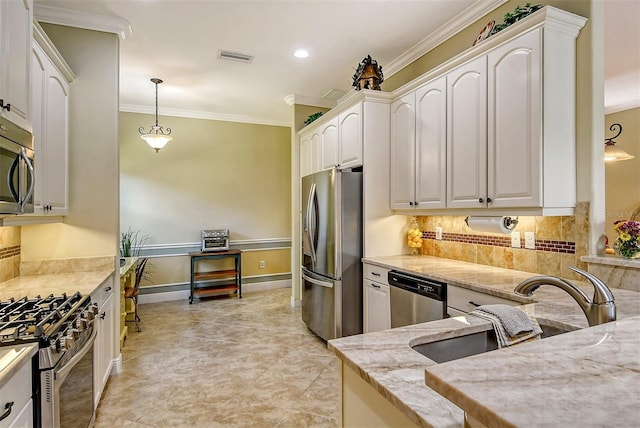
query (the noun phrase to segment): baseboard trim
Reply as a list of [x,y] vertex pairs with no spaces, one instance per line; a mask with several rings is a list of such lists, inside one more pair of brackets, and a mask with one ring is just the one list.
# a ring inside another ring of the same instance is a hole
[[[190,294],[190,290],[182,290],[144,294],[139,295],[139,304],[154,303],[177,300],[187,300]],[[242,289],[243,293],[250,292],[263,291],[282,288],[291,288],[292,283],[290,278],[286,280],[272,281],[243,284]]]

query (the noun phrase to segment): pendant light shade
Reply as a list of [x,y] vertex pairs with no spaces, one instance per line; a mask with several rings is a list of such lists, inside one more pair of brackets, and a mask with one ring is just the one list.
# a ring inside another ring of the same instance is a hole
[[153,78],[149,80],[155,84],[156,97],[155,98],[155,125],[151,125],[149,132],[144,132],[144,127],[140,127],[139,130],[142,139],[146,141],[148,145],[157,152],[173,139],[170,135],[172,131],[170,127],[163,131],[163,127],[158,125],[158,85],[164,82],[158,78]]
[[611,125],[609,129],[614,132],[618,127],[618,133],[612,137],[605,140],[604,160],[608,162],[627,160],[634,159],[634,156],[628,153],[622,149],[615,146],[616,142],[613,140],[621,134],[622,130],[622,126],[617,123]]

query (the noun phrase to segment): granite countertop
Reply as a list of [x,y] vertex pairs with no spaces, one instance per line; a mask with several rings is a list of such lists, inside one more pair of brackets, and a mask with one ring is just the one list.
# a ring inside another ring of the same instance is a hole
[[30,364],[31,357],[35,355],[38,350],[38,343],[30,344],[5,347],[0,348],[0,388],[2,388],[12,377],[16,372],[26,364]]
[[[410,346],[491,329],[491,323],[473,316],[465,316],[414,325],[377,332],[331,340],[327,343],[329,348],[348,366],[419,426],[464,426],[464,414],[462,410],[438,393],[425,385],[425,369],[437,366],[435,362],[413,350]],[[536,274],[427,256],[393,256],[395,257],[365,258],[365,262],[383,267],[426,276],[454,285],[513,300],[517,300],[524,304],[521,308],[533,314],[547,325],[573,330],[589,327],[586,317],[574,300],[562,290],[551,286],[543,286],[529,299],[516,296],[512,291],[518,283]],[[619,320],[640,314],[640,293],[626,290],[613,289]],[[571,344],[566,339],[577,332],[570,332],[551,339],[572,349]],[[592,296],[592,289],[589,284],[571,281]],[[485,354],[488,359],[499,352],[507,352],[524,345]]]
[[120,267],[120,271],[119,272],[121,277],[123,275],[133,267],[137,262],[139,258],[137,257],[124,257],[125,263],[124,265]]
[[6,300],[12,297],[17,299],[25,296],[32,297],[37,295],[46,296],[50,294],[59,294],[65,292],[68,294],[72,294],[78,291],[83,295],[87,295],[91,293],[113,274],[114,270],[105,269],[85,272],[63,273],[22,276],[0,283],[0,300]]
[[426,368],[426,383],[461,408],[474,419],[485,425],[495,427],[586,426],[606,426],[629,427],[638,425],[638,406],[640,402],[640,315],[559,336],[552,337],[489,353],[481,354],[432,366]]

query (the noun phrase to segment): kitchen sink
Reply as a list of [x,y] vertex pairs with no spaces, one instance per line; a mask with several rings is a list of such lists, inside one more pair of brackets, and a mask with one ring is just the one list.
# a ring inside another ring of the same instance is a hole
[[[497,340],[494,329],[484,331],[467,335],[450,338],[423,344],[415,345],[412,348],[416,351],[434,361],[441,363],[482,353],[498,349]],[[570,330],[542,324],[539,324],[543,332],[541,338],[549,337],[568,332]]]

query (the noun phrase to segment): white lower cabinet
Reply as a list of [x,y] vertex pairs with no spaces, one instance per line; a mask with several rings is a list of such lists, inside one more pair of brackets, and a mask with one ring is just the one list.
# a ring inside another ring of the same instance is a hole
[[365,333],[383,330],[391,328],[389,286],[387,283],[387,275],[389,270],[372,265],[364,264],[363,302],[363,329]]
[[457,316],[466,314],[472,311],[477,307],[482,305],[501,304],[516,306],[521,304],[520,302],[476,291],[461,287],[455,286],[448,284],[447,291],[447,303],[449,316]]
[[9,415],[4,419],[0,421],[0,428],[9,427],[33,427],[33,421],[32,380],[31,358],[28,358],[12,377],[8,380],[0,390],[0,414],[8,411],[7,407],[8,403],[12,403]]
[[99,308],[96,318],[96,322],[97,334],[94,346],[94,406],[97,407],[103,390],[110,375],[114,351],[114,312],[113,307],[114,303],[112,279],[110,276],[91,296],[92,302],[97,303]]

